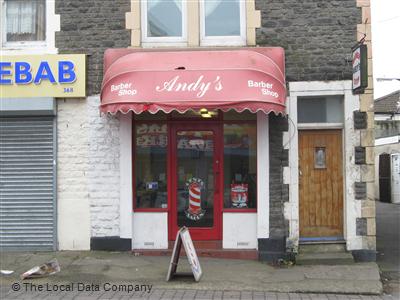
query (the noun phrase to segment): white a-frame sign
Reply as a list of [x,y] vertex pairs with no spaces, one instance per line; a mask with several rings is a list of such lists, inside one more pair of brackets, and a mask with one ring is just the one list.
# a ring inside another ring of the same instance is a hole
[[198,282],[202,275],[202,271],[191,237],[188,228],[182,227],[178,232],[176,238],[169,267],[166,279],[166,281],[170,281],[176,273],[177,268],[182,245],[183,243],[184,248],[196,282]]

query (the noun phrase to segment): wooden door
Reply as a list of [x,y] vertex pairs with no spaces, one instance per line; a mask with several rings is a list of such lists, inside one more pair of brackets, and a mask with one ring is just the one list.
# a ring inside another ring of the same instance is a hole
[[300,200],[299,204],[300,220],[300,237],[303,238],[343,237],[343,188],[342,165],[342,137],[341,130],[306,130],[304,131],[299,131],[299,190]]

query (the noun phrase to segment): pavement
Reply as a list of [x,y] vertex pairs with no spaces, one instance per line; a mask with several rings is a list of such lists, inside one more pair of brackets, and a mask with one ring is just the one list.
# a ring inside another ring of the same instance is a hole
[[[164,281],[171,258],[165,257],[137,256],[129,252],[69,251],[27,253],[21,252],[0,252],[0,269],[14,270],[13,275],[0,275],[0,299],[160,299],[329,299],[380,299],[391,300],[400,299],[400,205],[376,202],[377,220],[377,263],[359,263],[344,265],[271,266],[257,261],[204,258],[199,258],[204,273],[200,282],[196,283],[190,275],[190,269],[185,257],[181,257],[178,267],[180,276],[169,282]],[[57,258],[61,266],[61,272],[48,277],[21,281],[19,275],[31,268],[52,259]]]
[[386,293],[392,294],[398,299],[400,299],[400,204],[386,203],[376,201],[376,217],[377,239],[377,261],[382,273],[382,280],[384,284],[384,289]]
[[[57,252],[19,253],[0,252],[1,269],[15,270],[12,275],[0,277],[0,299],[30,299],[34,297],[41,299],[117,299],[129,298],[138,299],[142,297],[153,299],[346,299],[396,299],[388,295],[382,295],[382,286],[378,266],[374,263],[360,263],[348,265],[337,265],[331,266],[323,265],[274,267],[257,261],[207,258],[199,258],[204,274],[197,284],[191,276],[181,276],[169,282],[165,281],[170,259],[169,257],[136,256],[130,252],[72,251],[61,251]],[[19,275],[31,268],[52,259],[57,257],[62,271],[49,277],[20,281]],[[179,274],[189,274],[190,270],[186,257],[181,257],[178,267]]]

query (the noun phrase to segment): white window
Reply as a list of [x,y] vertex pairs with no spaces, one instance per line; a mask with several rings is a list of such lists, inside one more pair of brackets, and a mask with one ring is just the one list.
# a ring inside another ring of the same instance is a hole
[[343,123],[343,112],[344,108],[342,96],[328,96],[320,97],[298,97],[297,106],[297,115],[298,123],[329,123],[334,124],[339,123]]
[[207,46],[230,45],[246,45],[246,39],[245,0],[200,0],[200,19],[201,45]]
[[187,29],[186,20],[187,16],[186,7],[186,0],[141,0],[142,32],[142,41],[145,43],[168,43],[175,44],[184,43],[187,41],[187,37],[186,33]]
[[9,47],[7,46],[39,45],[45,45],[46,37],[46,0],[4,0],[3,7],[2,6],[3,14],[3,46]]

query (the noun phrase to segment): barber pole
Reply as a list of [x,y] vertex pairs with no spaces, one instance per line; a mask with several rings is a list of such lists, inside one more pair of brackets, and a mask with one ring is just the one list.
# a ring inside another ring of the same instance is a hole
[[189,211],[193,214],[198,214],[201,209],[201,193],[200,186],[196,183],[192,183],[189,187]]
[[185,211],[186,217],[194,221],[196,221],[200,219],[204,216],[205,212],[205,210],[201,209],[201,190],[204,186],[204,184],[202,180],[198,178],[190,178],[186,184],[188,188],[189,196],[189,202],[188,209]]

